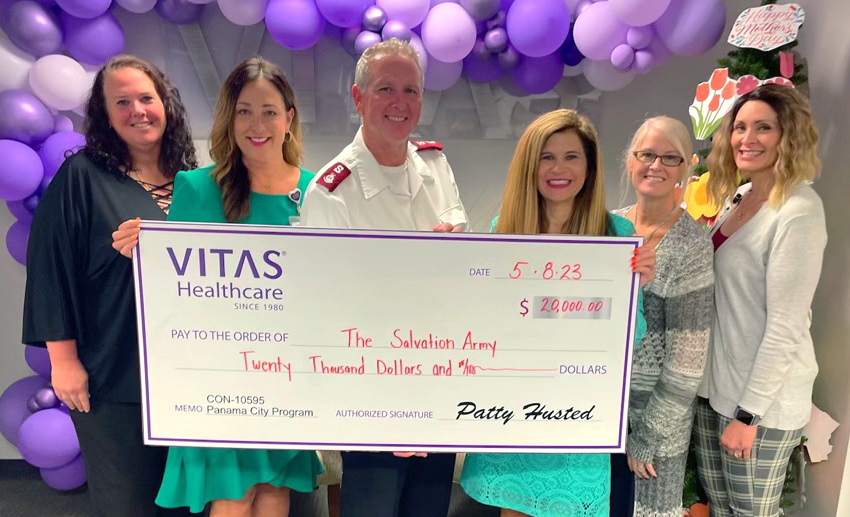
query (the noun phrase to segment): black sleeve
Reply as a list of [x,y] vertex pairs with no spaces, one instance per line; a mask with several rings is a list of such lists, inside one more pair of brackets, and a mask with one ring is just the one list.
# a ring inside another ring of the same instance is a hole
[[23,317],[23,343],[45,347],[45,341],[77,339],[80,320],[80,276],[81,264],[85,264],[87,249],[85,245],[89,218],[91,198],[84,168],[88,161],[78,154],[65,161],[45,191],[39,203],[32,222],[27,252],[27,275]]

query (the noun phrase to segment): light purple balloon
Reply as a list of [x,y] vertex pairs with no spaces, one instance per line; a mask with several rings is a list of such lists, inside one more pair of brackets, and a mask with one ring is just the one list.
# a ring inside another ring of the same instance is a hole
[[17,201],[7,201],[6,203],[7,207],[10,212],[17,220],[22,222],[26,224],[30,224],[32,220],[32,213],[28,210],[26,208],[24,204],[24,200],[19,200]]
[[[523,91],[530,94],[538,94],[547,92],[556,86],[563,74],[563,64],[559,52],[555,52],[549,55],[538,57],[524,57],[510,73],[515,84]],[[520,1],[516,0],[514,5]]]
[[499,53],[497,57],[500,67],[506,71],[511,71],[519,64],[521,55],[510,45],[508,45],[503,52]]
[[507,15],[505,10],[500,10],[492,17],[486,21],[486,29],[488,30],[492,29],[496,27],[504,27]]
[[358,55],[362,54],[367,48],[382,41],[381,35],[371,31],[367,31],[363,30],[357,37],[354,45],[355,53]]
[[60,402],[52,387],[45,387],[37,390],[33,397],[38,405],[39,409],[50,409],[58,406]]
[[26,265],[27,248],[30,229],[29,224],[19,221],[15,221],[10,227],[6,235],[6,244],[7,250],[13,259],[22,265]]
[[645,48],[635,51],[633,67],[632,67],[635,72],[640,75],[644,75],[652,70],[655,66],[656,59],[653,53]]
[[33,94],[23,89],[11,89],[0,92],[0,139],[12,139],[28,145],[39,145],[52,133],[54,124],[53,116],[48,108]]
[[55,53],[61,49],[62,43],[62,32],[58,20],[51,11],[40,4],[30,0],[20,0],[8,7],[6,14],[3,18],[2,27],[11,41],[22,50],[37,57]]
[[646,26],[656,21],[663,14],[670,4],[671,0],[607,0],[615,14],[622,22],[632,26]]
[[653,30],[653,37],[648,45],[644,48],[636,51],[635,56],[634,70],[639,74],[643,75],[665,63],[673,54],[666,48],[655,30]]
[[381,35],[384,41],[394,38],[406,41],[409,41],[413,34],[409,27],[408,27],[402,22],[395,20],[391,20],[384,25]]
[[36,401],[35,395],[32,395],[27,401],[27,408],[30,413],[34,413],[42,409],[38,404],[37,399]]
[[67,13],[79,18],[93,18],[104,14],[110,6],[112,0],[56,0],[56,3]]
[[69,52],[77,61],[93,65],[101,65],[111,58],[123,52],[125,45],[125,40],[122,28],[117,19],[110,14],[88,19],[77,18],[67,14],[63,14],[61,20],[65,36],[65,44]]
[[423,72],[427,71],[429,60],[429,56],[423,43],[422,39],[414,32],[409,42],[410,46],[414,49],[416,53],[419,58],[421,68]]
[[0,140],[0,157],[4,157],[0,162],[0,199],[9,200],[21,200],[33,194],[39,186],[43,176],[43,166],[36,152],[24,144],[13,140]]
[[428,66],[424,76],[424,87],[429,90],[434,91],[442,91],[447,89],[454,85],[461,76],[463,69],[463,61],[459,61],[451,63],[442,62],[431,56],[428,60]]
[[357,36],[359,35],[361,31],[360,26],[354,26],[343,29],[342,31],[340,39],[342,47],[351,55],[357,55],[355,48],[355,44]]
[[666,47],[676,55],[687,56],[694,56],[702,54],[711,49],[720,39],[724,31],[726,19],[726,9],[724,3],[720,0],[673,0],[668,8],[660,18],[654,24],[657,36],[661,39]]
[[532,57],[541,57],[546,56],[556,51],[566,39],[570,29],[570,21],[569,10],[563,0],[515,0],[507,14],[506,24],[507,34],[513,47],[520,53]]
[[[430,4],[430,0],[377,0],[375,4],[386,12],[388,19],[401,21],[409,27],[414,27],[422,23],[431,8]],[[436,8],[441,6],[434,6]]]
[[506,31],[504,28],[498,27],[488,31],[485,35],[483,40],[485,45],[488,50],[494,53],[499,53],[506,49],[508,44],[508,36]]
[[73,122],[68,116],[60,114],[54,115],[54,132],[71,131],[74,129]]
[[635,75],[635,71],[619,71],[615,69],[610,60],[597,61],[586,59],[582,63],[584,75],[588,82],[600,91],[613,91],[621,89],[630,83],[633,79]]
[[262,21],[265,14],[267,0],[218,0],[218,5],[225,18],[236,25],[245,26],[249,26],[254,25]]
[[499,10],[501,5],[500,0],[458,0],[458,3],[471,15],[473,19],[481,21],[487,20],[494,16]]
[[381,8],[375,5],[371,5],[365,10],[362,17],[362,24],[364,29],[374,32],[380,32],[385,24],[387,23],[387,13]]
[[31,414],[27,407],[27,401],[34,395],[36,391],[45,386],[45,380],[39,376],[30,376],[18,380],[9,385],[0,395],[0,432],[13,446],[18,444],[19,431],[23,423]]
[[85,138],[82,134],[71,131],[55,133],[45,140],[38,152],[38,154],[44,166],[44,178],[49,180],[54,176],[66,158],[83,147],[85,144]]
[[470,54],[470,55],[475,57],[482,61],[486,61],[492,56],[492,52],[488,49],[483,39],[478,38]]
[[68,491],[76,489],[82,486],[87,481],[84,461],[82,455],[78,455],[75,459],[65,465],[51,469],[43,468],[39,470],[43,481],[50,487],[60,491]]
[[647,26],[648,27],[632,27],[628,29],[626,39],[627,44],[635,49],[641,49],[646,47],[652,40],[654,34],[651,27]]
[[574,37],[576,45],[583,55],[592,60],[609,60],[615,47],[626,42],[626,37],[629,27],[618,20],[607,2],[600,2],[591,5],[580,14],[576,20],[573,30]]
[[472,82],[491,82],[497,80],[505,74],[505,70],[500,66],[497,57],[491,54],[489,58],[484,61],[473,55],[470,55],[463,60],[463,74]]
[[47,348],[28,345],[25,348],[25,360],[28,366],[36,373],[48,380],[50,380],[51,372],[51,365]]
[[573,20],[577,19],[586,9],[594,3],[592,0],[583,0],[577,3]]
[[190,2],[187,0],[159,0],[155,8],[157,12],[165,20],[175,24],[186,24],[196,22],[201,16],[205,6]]
[[325,20],[312,0],[269,0],[266,10],[265,22],[268,30],[272,38],[284,47],[295,50],[302,50],[311,47],[317,43],[324,30]]
[[141,14],[148,12],[153,9],[157,2],[157,0],[116,0],[117,4],[132,13]]
[[627,44],[621,44],[612,51],[611,60],[612,65],[619,71],[627,71],[631,68],[635,55],[635,50]]
[[316,0],[316,5],[320,12],[326,19],[330,23],[339,27],[350,27],[360,23],[365,12],[368,7],[373,4],[373,0]]
[[18,440],[18,448],[24,460],[33,465],[42,468],[56,468],[68,463],[80,454],[79,442],[70,416],[59,409],[46,409],[33,414],[21,424]]
[[475,22],[467,12],[460,5],[452,3],[444,3],[436,6],[429,12],[422,25],[422,41],[428,53],[437,59],[446,62],[460,61],[470,53],[475,44],[477,31]]

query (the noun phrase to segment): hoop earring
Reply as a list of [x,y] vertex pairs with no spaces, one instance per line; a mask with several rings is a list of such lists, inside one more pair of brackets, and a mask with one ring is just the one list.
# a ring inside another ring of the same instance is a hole
[[292,141],[292,133],[290,132],[286,132],[284,139],[284,143],[288,143]]

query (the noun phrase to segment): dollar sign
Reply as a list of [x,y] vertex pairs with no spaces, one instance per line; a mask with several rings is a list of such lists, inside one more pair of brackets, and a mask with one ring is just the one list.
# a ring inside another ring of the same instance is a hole
[[524,317],[526,317],[529,311],[527,306],[527,302],[528,302],[527,298],[524,298],[520,303],[521,311],[520,309],[520,314]]

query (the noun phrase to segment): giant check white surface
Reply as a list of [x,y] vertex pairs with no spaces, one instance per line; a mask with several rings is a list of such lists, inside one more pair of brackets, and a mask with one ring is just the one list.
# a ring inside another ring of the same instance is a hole
[[640,237],[616,238],[323,230],[302,228],[143,222],[134,264],[140,344],[145,444],[226,447],[362,450],[443,451],[611,452],[624,451],[632,347],[639,279],[630,272],[629,263]]

